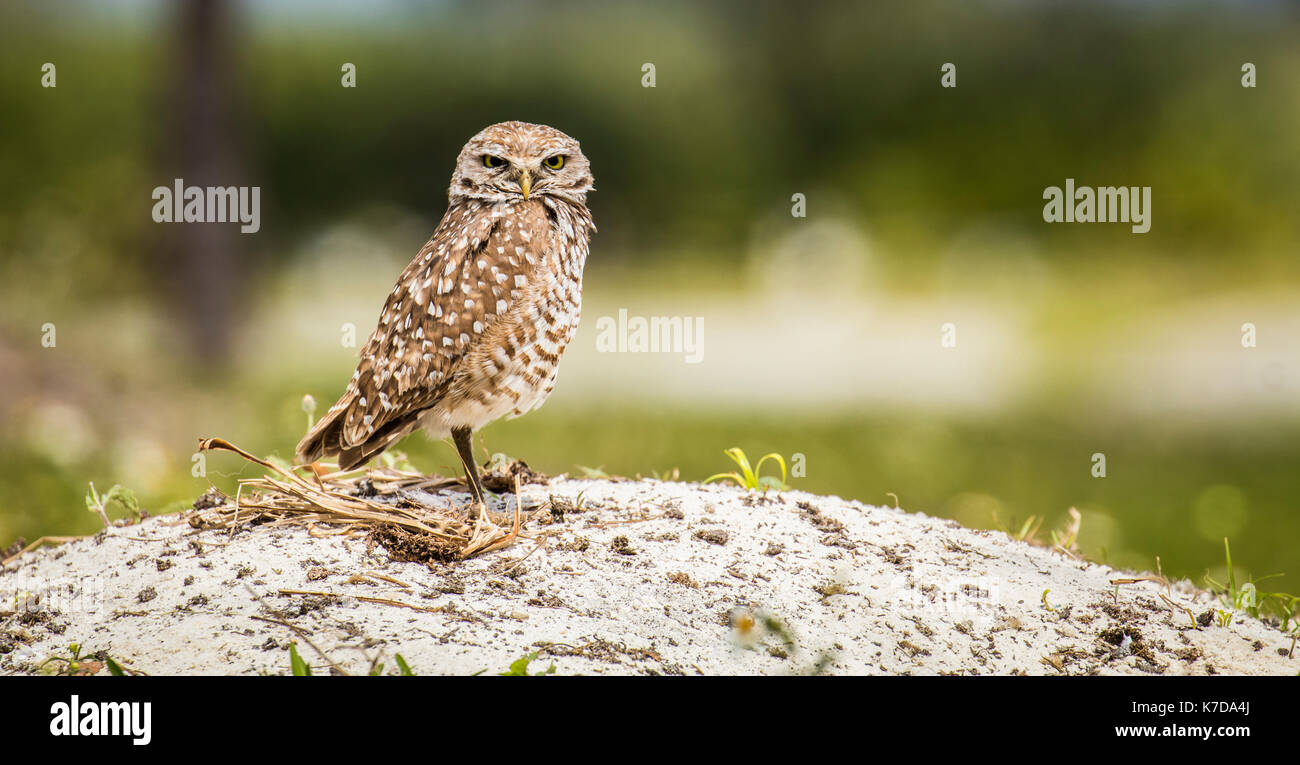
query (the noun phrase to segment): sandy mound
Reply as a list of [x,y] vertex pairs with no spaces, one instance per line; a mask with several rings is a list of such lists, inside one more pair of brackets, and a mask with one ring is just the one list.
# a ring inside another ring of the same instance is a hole
[[[152,674],[288,673],[290,642],[316,672],[368,673],[378,662],[394,673],[399,653],[416,674],[501,673],[526,654],[539,653],[531,672],[555,665],[558,674],[786,674],[819,671],[836,674],[1297,674],[1300,655],[1289,659],[1290,637],[1242,614],[1225,628],[1212,620],[1215,598],[1188,585],[1141,582],[1117,587],[1109,580],[1132,575],[939,519],[799,492],[762,495],[728,487],[640,481],[560,480],[524,487],[522,507],[532,515],[511,547],[463,561],[434,560],[409,533],[331,535],[329,526],[241,526],[236,530],[195,528],[177,515],[157,518],[17,557],[0,575],[0,670],[24,674],[78,642],[82,656],[107,654],[125,668]],[[445,490],[403,492],[419,504],[464,502],[466,496]],[[507,493],[497,501],[498,520],[511,523],[515,499]]]

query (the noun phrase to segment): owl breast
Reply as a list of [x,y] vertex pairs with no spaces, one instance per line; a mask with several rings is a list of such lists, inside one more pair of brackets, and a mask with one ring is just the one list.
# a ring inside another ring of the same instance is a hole
[[508,309],[487,326],[457,368],[447,394],[421,418],[431,435],[440,436],[457,427],[478,428],[500,417],[517,417],[541,406],[554,390],[562,354],[575,335],[580,318],[583,269],[588,251],[589,212],[569,203],[547,197],[540,200],[502,202],[489,212],[499,219],[510,221],[515,231],[504,246],[489,242],[489,247],[518,248],[517,266],[505,275],[505,282],[512,287]]

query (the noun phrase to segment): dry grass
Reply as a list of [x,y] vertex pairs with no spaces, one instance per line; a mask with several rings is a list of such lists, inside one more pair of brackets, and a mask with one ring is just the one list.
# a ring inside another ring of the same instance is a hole
[[415,489],[430,491],[465,485],[460,479],[430,476],[387,468],[375,468],[329,473],[318,465],[301,469],[309,474],[305,477],[257,457],[220,438],[200,439],[199,451],[230,451],[269,471],[267,475],[242,481],[234,498],[212,492],[206,495],[211,501],[198,503],[182,516],[195,528],[228,528],[232,531],[241,524],[302,525],[314,536],[368,534],[379,530],[417,538],[440,558],[463,559],[508,547],[518,537],[521,511],[518,475],[515,479],[516,508],[513,525],[506,529],[496,524],[487,513],[474,522],[460,508],[424,506],[410,500],[404,493]]

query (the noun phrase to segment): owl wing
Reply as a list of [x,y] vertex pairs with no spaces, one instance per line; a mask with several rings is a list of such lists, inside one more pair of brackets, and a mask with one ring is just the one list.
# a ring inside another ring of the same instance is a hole
[[305,463],[338,453],[342,470],[362,463],[417,427],[419,415],[445,396],[477,339],[486,335],[502,337],[503,323],[520,320],[512,310],[522,299],[552,243],[546,209],[540,204],[488,205],[470,199],[451,206],[431,239],[410,263],[387,298],[378,323],[362,351],[361,360],[344,394],[298,446],[298,455]]

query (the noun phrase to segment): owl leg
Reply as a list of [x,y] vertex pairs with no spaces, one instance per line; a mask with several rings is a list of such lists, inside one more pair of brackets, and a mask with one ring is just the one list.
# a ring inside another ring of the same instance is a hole
[[486,516],[486,504],[484,498],[484,491],[472,453],[472,430],[466,427],[452,429],[452,436],[463,465],[466,475],[475,503],[471,513],[471,519],[476,518],[481,515]]

